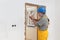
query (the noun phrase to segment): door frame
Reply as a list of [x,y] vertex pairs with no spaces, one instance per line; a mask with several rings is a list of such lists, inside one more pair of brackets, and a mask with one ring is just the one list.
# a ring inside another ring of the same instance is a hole
[[[32,6],[36,6],[38,9],[39,5],[30,3],[25,3],[25,30],[24,34],[25,36],[25,40],[26,40],[26,5]],[[38,40],[38,27],[37,29],[37,40]],[[38,17],[37,16],[37,18],[38,18]]]

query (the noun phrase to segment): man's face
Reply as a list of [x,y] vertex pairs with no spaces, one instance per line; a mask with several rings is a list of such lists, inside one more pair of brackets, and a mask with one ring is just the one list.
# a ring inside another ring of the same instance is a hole
[[41,13],[36,14],[38,15],[38,19],[39,19],[44,15]]
[[43,14],[39,12],[38,15],[38,16],[42,17],[40,16],[43,16]]

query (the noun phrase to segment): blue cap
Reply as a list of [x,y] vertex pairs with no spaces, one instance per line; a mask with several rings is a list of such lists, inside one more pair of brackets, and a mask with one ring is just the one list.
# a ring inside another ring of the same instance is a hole
[[46,7],[44,6],[40,6],[37,10],[37,12],[44,13],[46,12]]

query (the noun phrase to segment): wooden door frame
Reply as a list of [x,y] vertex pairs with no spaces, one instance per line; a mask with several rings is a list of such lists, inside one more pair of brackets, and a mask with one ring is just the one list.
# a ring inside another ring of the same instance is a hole
[[[26,40],[26,5],[32,6],[36,6],[38,9],[39,5],[30,3],[25,3],[25,33],[24,31],[25,36],[25,40]],[[37,29],[37,40],[38,40],[38,27]],[[37,18],[38,18],[38,17],[37,16]]]

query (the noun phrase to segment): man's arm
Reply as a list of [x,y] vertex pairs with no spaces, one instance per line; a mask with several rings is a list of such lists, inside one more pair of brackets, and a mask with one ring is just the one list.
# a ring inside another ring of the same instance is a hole
[[29,16],[29,17],[33,22],[35,25],[39,20],[34,18],[33,16]]
[[42,20],[38,21],[35,25],[39,27],[41,30],[46,30],[44,29],[48,28],[48,20],[46,19],[40,19]]

